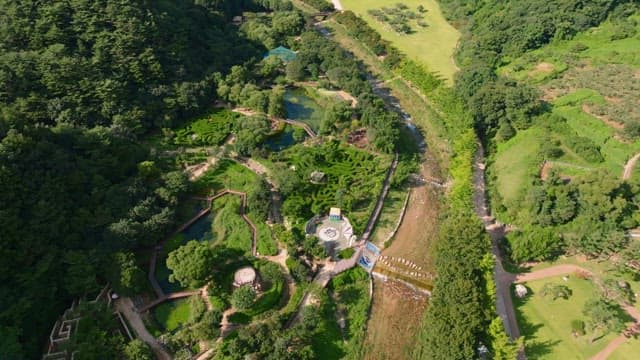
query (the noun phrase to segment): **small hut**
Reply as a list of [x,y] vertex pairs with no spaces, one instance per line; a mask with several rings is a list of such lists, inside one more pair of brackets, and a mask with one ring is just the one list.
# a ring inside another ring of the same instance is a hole
[[330,220],[335,221],[342,221],[341,210],[340,208],[332,207],[331,209],[330,207],[329,218]]
[[251,267],[247,266],[239,269],[235,272],[233,286],[237,288],[246,285],[250,285],[255,289],[259,288],[259,284],[257,274],[255,270]]

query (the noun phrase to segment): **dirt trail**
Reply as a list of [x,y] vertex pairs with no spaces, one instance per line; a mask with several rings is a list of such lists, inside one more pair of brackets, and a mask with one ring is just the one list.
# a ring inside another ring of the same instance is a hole
[[171,360],[171,356],[169,354],[162,346],[147,330],[138,312],[136,312],[131,299],[124,297],[115,301],[115,307],[127,320],[127,321],[139,338],[150,346],[154,353],[157,359],[164,360]]
[[624,170],[622,178],[624,180],[628,180],[631,176],[633,172],[633,170],[637,162],[640,157],[640,153],[638,153],[630,159],[627,162],[624,167]]
[[625,335],[620,335],[614,339],[602,350],[594,356],[589,359],[592,360],[604,360],[608,359],[611,354],[621,345],[629,339]]

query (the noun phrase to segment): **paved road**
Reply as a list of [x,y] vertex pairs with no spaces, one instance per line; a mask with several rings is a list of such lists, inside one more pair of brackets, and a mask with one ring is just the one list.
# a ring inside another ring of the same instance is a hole
[[340,0],[332,0],[332,2],[334,6],[335,9],[341,11],[345,9],[343,7]]
[[123,297],[115,301],[115,307],[127,320],[129,324],[137,335],[137,337],[149,345],[154,353],[157,359],[162,360],[170,360],[172,359],[168,352],[161,345],[147,330],[141,318],[139,313],[135,311],[135,308],[130,298]]

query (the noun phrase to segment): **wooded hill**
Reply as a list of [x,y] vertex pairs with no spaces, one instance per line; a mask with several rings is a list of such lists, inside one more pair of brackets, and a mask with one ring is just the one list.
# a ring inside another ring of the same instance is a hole
[[[107,281],[126,293],[138,291],[145,286],[144,275],[131,259],[132,249],[153,245],[173,225],[174,215],[172,209],[187,189],[186,177],[178,172],[167,172],[149,159],[147,151],[137,143],[137,135],[177,123],[207,106],[214,92],[213,75],[264,51],[242,36],[227,21],[240,4],[233,1],[212,2],[168,1],[92,1],[76,0],[48,2],[2,0],[0,4],[0,226],[0,359],[38,358],[44,339],[55,319],[74,297],[95,291]],[[124,279],[132,279],[133,283],[123,283]]]

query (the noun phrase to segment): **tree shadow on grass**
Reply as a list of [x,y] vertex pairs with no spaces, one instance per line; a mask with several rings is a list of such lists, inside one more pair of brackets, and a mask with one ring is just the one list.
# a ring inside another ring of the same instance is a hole
[[[522,308],[534,295],[530,288],[528,288],[528,295],[522,299],[512,295],[512,299],[518,325],[520,331],[520,335],[524,337],[525,341],[525,352],[528,359],[537,359],[552,352],[553,347],[561,342],[558,340],[550,340],[542,341],[536,340],[536,334],[543,325],[541,324],[534,324],[529,321],[528,320],[523,313]],[[514,285],[512,285],[510,293],[513,294],[513,289]]]

